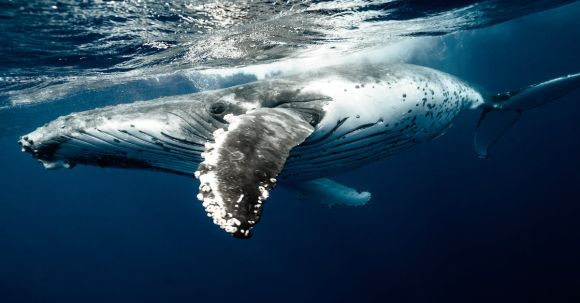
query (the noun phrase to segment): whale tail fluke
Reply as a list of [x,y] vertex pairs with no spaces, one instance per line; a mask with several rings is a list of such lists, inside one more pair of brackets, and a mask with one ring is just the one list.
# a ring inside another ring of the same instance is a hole
[[513,91],[491,95],[484,103],[482,113],[478,122],[474,140],[474,146],[476,153],[481,157],[486,159],[489,155],[489,149],[519,118],[523,111],[530,109],[549,103],[558,99],[579,88],[580,88],[580,73],[558,78]]

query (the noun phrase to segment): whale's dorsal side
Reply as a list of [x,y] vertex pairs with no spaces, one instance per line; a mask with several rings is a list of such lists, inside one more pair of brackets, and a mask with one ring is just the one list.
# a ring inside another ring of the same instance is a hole
[[259,221],[262,210],[263,202],[269,197],[269,191],[276,185],[276,177],[282,170],[291,149],[300,144],[314,131],[314,127],[299,112],[284,108],[260,108],[242,115],[225,117],[229,124],[227,130],[219,129],[214,132],[215,143],[207,144],[203,156],[205,160],[200,164],[196,176],[201,182],[198,198],[203,201],[203,205],[209,216],[213,218],[213,222],[238,238],[248,238],[252,227]]

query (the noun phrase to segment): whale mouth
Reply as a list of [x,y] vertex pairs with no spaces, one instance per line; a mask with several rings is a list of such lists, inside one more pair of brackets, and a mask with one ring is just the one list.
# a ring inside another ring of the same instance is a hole
[[97,111],[90,111],[72,114],[55,120],[20,138],[19,143],[23,152],[29,153],[47,169],[71,168],[78,164],[107,167],[158,170],[183,175],[193,175],[202,159],[201,154],[206,143],[212,140],[211,134],[218,126],[216,121],[205,120],[199,115],[183,112],[166,106],[161,109],[147,112],[146,117],[142,112],[123,110],[127,108],[115,108],[115,112]]
[[[150,161],[143,157],[145,159],[136,159],[129,157],[128,153],[124,153],[116,152],[105,145],[100,146],[94,145],[93,149],[78,147],[79,142],[86,140],[81,138],[63,138],[55,139],[37,144],[27,136],[23,136],[18,142],[22,147],[22,151],[29,153],[43,165],[45,169],[52,170],[62,168],[72,168],[79,164],[90,165],[102,167],[133,168],[160,170],[181,174],[185,174],[184,169],[172,169],[157,167]],[[179,166],[186,167],[185,163]]]
[[68,168],[72,168],[75,164],[65,160],[61,159],[56,159],[55,155],[59,147],[63,142],[59,142],[54,140],[46,141],[41,141],[41,143],[36,142],[27,135],[20,138],[18,143],[22,148],[22,152],[26,152],[31,154],[35,158],[41,162],[46,169]]

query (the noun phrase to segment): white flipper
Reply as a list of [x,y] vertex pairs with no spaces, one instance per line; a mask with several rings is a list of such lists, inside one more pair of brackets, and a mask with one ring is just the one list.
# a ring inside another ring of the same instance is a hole
[[360,192],[355,189],[346,186],[326,178],[321,178],[299,183],[294,183],[286,186],[296,191],[300,200],[315,201],[326,204],[330,206],[338,205],[355,206],[364,206],[371,198],[371,193],[366,191]]

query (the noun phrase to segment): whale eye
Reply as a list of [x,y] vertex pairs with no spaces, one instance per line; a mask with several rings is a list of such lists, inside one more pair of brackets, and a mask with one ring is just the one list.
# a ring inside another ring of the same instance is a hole
[[317,113],[312,113],[311,112],[309,121],[308,121],[311,126],[315,126],[320,122],[321,118],[319,114]]
[[227,105],[222,102],[216,102],[212,104],[211,105],[209,108],[209,112],[214,115],[220,115],[224,113],[226,109]]

